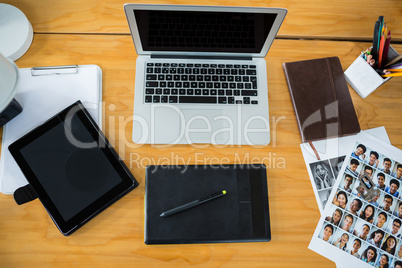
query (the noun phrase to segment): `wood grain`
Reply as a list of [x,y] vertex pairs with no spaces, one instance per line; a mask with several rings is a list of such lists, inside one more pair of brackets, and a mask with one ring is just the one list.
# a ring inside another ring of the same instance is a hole
[[[136,54],[130,36],[98,35],[35,34],[32,47],[16,64],[20,67],[77,64],[98,64],[103,70],[104,131],[140,183],[138,188],[113,205],[68,238],[61,235],[38,200],[21,206],[16,205],[11,196],[0,195],[0,267],[88,266],[93,267],[113,266],[158,267],[179,267],[183,266],[208,267],[334,267],[333,263],[308,249],[308,245],[320,216],[315,198],[299,146],[301,140],[282,67],[283,62],[338,55],[345,70],[364,48],[368,47],[370,43],[305,40],[276,40],[267,56],[269,97],[272,138],[271,145],[254,148],[250,146],[209,146],[200,149],[190,145],[178,145],[166,148],[148,145],[138,146],[131,142],[131,120],[133,105]],[[145,164],[158,162],[164,164],[196,164],[243,163],[264,162],[268,167],[268,181],[272,237],[272,241],[268,243],[214,244],[197,245],[145,246],[144,241],[144,188]],[[385,126],[392,143],[402,150],[402,133],[399,128],[402,116],[399,110],[402,98],[402,80],[394,78],[363,101],[351,88],[351,95],[354,102],[362,129]],[[402,51],[402,45],[394,45],[397,50]]]
[[[325,0],[270,0],[266,1],[254,0],[235,1],[221,0],[208,0],[201,2],[193,0],[188,1],[182,0],[159,1],[155,0],[145,0],[143,1],[132,1],[132,3],[168,4],[240,6],[265,7],[279,7],[288,9],[287,16],[278,34],[281,38],[305,38],[363,40],[368,40],[372,38],[375,22],[380,15],[384,15],[389,28],[392,32],[393,41],[402,41],[402,0],[383,0],[380,5],[377,0],[358,0],[354,1],[346,0],[329,1]],[[4,3],[11,4],[21,9],[31,22],[36,33],[111,33],[128,34],[129,30],[124,12],[123,5],[128,2],[124,0],[62,0],[58,1],[46,0],[37,1],[23,0],[5,0]]]

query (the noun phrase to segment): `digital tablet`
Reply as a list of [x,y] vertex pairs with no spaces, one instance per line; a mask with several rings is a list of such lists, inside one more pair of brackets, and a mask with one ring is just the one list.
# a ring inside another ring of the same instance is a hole
[[108,141],[81,102],[78,101],[62,111],[9,146],[9,150],[45,208],[63,235],[69,235],[127,193],[138,186],[138,183]]
[[[238,165],[163,165],[147,166],[146,170],[145,201],[145,217],[144,240],[145,244],[227,243],[240,242],[267,242],[271,240],[267,179],[266,165],[262,164],[240,164]],[[186,206],[185,204],[194,203],[224,190],[226,194],[218,198],[169,216],[165,216],[169,210]]]

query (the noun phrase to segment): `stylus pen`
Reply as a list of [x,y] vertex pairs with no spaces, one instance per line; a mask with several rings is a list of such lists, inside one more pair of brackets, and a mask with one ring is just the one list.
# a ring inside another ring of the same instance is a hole
[[216,199],[225,195],[226,194],[226,190],[225,190],[215,193],[211,194],[203,198],[199,199],[193,201],[182,205],[172,209],[166,211],[161,214],[160,217],[166,217],[183,211],[202,204]]

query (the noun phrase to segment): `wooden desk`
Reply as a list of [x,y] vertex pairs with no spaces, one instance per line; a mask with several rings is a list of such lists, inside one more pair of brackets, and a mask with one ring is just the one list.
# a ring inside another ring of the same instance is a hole
[[[149,145],[137,146],[131,142],[131,120],[133,105],[136,54],[130,35],[104,34],[52,34],[36,33],[32,47],[17,63],[19,67],[78,64],[98,64],[103,70],[104,132],[139,181],[139,187],[96,217],[70,237],[63,238],[38,200],[18,207],[10,196],[0,194],[0,266],[5,267],[83,266],[166,267],[188,266],[209,267],[225,266],[236,267],[334,267],[334,263],[311,251],[307,247],[320,216],[314,195],[299,145],[301,141],[282,66],[284,62],[338,55],[345,70],[359,53],[371,44],[365,42],[305,40],[276,40],[267,56],[269,99],[272,137],[270,145],[257,148],[246,146],[237,146],[197,148],[190,145],[178,145],[167,149]],[[197,245],[147,246],[143,243],[144,235],[144,188],[145,164],[180,164],[184,161],[194,164],[217,164],[217,160],[233,163],[263,161],[268,167],[268,186],[270,206],[272,241],[268,243],[213,244]],[[352,88],[350,91],[362,129],[385,126],[392,143],[402,150],[401,120],[402,80],[394,78],[363,101]],[[39,21],[43,9],[26,2],[28,8]],[[402,45],[395,44],[395,49],[402,52]],[[89,16],[96,17],[96,7],[94,13],[89,11]],[[77,23],[72,13],[71,24]],[[64,3],[59,3],[59,9],[63,8]]]
[[254,0],[242,1],[208,0],[201,3],[195,0],[145,1],[110,0],[61,0],[56,3],[51,0],[32,1],[26,0],[6,0],[2,2],[11,4],[21,9],[27,16],[33,25],[34,31],[38,33],[104,33],[128,34],[129,30],[123,9],[125,3],[179,4],[196,5],[207,5],[273,7],[280,7],[288,9],[288,14],[278,34],[279,38],[304,38],[346,40],[368,40],[372,38],[375,22],[380,15],[384,15],[391,31],[393,40],[402,41],[402,1],[396,0],[383,0],[380,5],[378,0],[361,0],[357,1],[343,0],[332,1],[324,0],[276,0],[264,1]]

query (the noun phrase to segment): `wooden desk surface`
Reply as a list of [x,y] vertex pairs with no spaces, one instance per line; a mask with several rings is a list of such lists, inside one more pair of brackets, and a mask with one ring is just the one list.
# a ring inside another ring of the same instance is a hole
[[402,41],[402,1],[398,0],[358,0],[354,1],[348,0],[338,0],[334,1],[322,0],[271,0],[267,1],[251,0],[238,1],[216,0],[206,0],[201,3],[195,0],[171,0],[167,1],[149,0],[139,1],[117,0],[62,0],[55,2],[51,0],[32,1],[28,0],[6,0],[2,2],[11,4],[21,9],[32,23],[35,32],[40,33],[109,33],[128,34],[129,30],[123,9],[125,3],[179,4],[196,5],[207,5],[273,7],[279,7],[288,9],[287,17],[278,34],[282,38],[306,38],[356,40],[372,40],[375,22],[380,15],[384,15],[392,34],[393,40]]
[[[282,66],[284,62],[338,55],[345,70],[362,50],[371,45],[367,42],[300,40],[276,40],[267,56],[270,115],[272,132],[270,145],[257,148],[246,146],[237,146],[196,148],[190,145],[177,145],[170,148],[160,148],[148,145],[136,146],[131,141],[131,120],[133,105],[136,54],[130,35],[44,34],[35,34],[32,46],[24,56],[15,63],[20,67],[78,64],[98,64],[103,70],[104,131],[107,136],[139,182],[140,186],[99,215],[67,239],[61,235],[38,200],[18,207],[10,196],[0,194],[0,267],[95,266],[175,267],[180,266],[211,267],[223,266],[238,267],[334,267],[334,263],[308,249],[308,245],[320,216],[310,181],[299,145],[301,141]],[[180,164],[184,161],[194,164],[213,164],[222,159],[231,163],[262,162],[268,166],[268,186],[270,206],[272,241],[265,243],[145,246],[144,241],[144,206],[145,166],[151,163]],[[385,126],[392,144],[402,149],[401,121],[402,79],[394,78],[364,100],[349,88],[362,129]],[[45,8],[34,7],[34,4],[26,1],[25,8],[36,14],[35,18],[40,22],[41,13]],[[89,17],[96,18],[96,4],[92,2],[93,7],[89,9]],[[71,24],[77,23],[75,14],[71,13]],[[402,45],[395,44],[395,49],[402,52]],[[62,8],[65,3],[59,2],[58,7]],[[113,32],[113,27],[105,29]],[[81,3],[72,1],[77,5]]]

